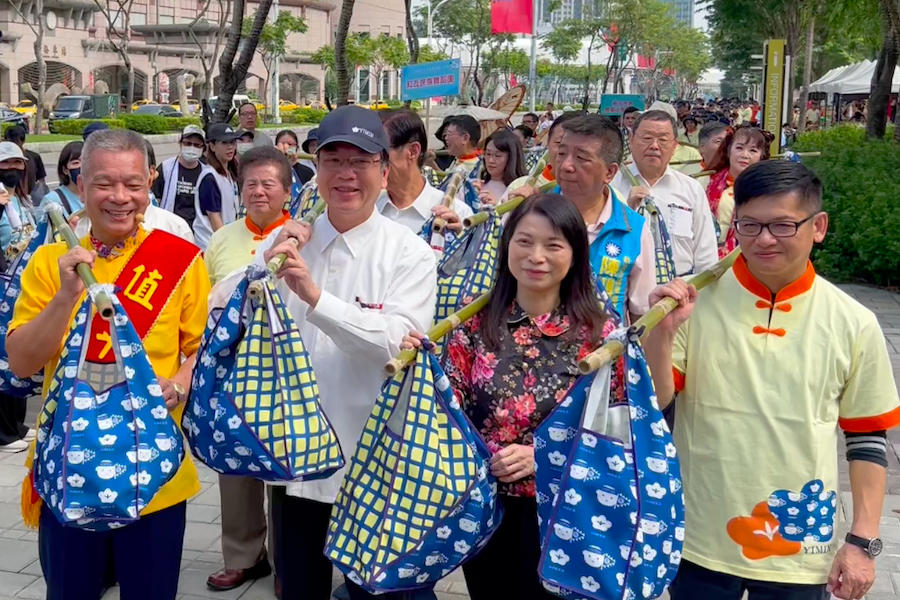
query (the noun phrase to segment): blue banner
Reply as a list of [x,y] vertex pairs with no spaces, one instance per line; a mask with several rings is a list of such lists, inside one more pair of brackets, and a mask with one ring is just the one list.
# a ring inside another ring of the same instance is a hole
[[601,99],[599,113],[604,116],[620,116],[626,108],[633,106],[641,111],[645,111],[645,100],[643,95],[609,94],[602,94]]
[[401,97],[403,101],[460,94],[460,59],[455,59],[407,66],[402,68],[402,90]]

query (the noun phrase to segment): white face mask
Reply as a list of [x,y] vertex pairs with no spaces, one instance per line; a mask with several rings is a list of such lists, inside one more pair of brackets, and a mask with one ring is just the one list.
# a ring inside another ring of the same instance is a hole
[[251,142],[237,142],[237,154],[242,155],[254,147],[254,144]]
[[202,157],[202,150],[198,148],[194,147],[182,147],[181,151],[181,155],[183,159],[190,162],[197,161]]

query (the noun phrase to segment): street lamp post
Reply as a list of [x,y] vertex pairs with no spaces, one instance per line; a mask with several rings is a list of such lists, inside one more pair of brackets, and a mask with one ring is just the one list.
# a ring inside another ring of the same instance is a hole
[[429,44],[433,34],[433,13],[437,11],[440,7],[447,3],[450,0],[440,0],[432,9],[432,4],[430,0],[428,0],[427,5],[428,12],[427,17],[427,36],[429,39]]

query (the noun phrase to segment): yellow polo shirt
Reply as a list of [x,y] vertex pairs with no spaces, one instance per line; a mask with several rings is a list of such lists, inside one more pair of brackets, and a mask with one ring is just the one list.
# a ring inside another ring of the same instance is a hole
[[900,423],[900,405],[883,334],[874,314],[814,272],[811,263],[803,276],[774,296],[750,272],[742,256],[731,270],[700,294],[691,318],[677,333],[673,358],[678,395],[674,436],[681,463],[686,510],[684,559],[711,570],[750,579],[800,584],[825,584],[839,541],[835,529],[840,507],[837,447],[839,430],[865,432],[891,428]]
[[282,217],[263,230],[253,223],[249,216],[224,226],[213,234],[205,253],[205,263],[212,284],[214,285],[236,270],[244,268],[254,261],[257,248],[273,231],[285,223],[291,217],[287,212],[283,212]]
[[[169,379],[176,374],[182,364],[181,355],[191,356],[198,350],[207,320],[207,298],[210,288],[206,267],[198,257],[187,270],[182,280],[161,312],[156,323],[143,340],[144,348],[156,374]],[[36,317],[49,303],[60,287],[58,260],[68,250],[63,242],[43,246],[36,251],[22,275],[22,292],[16,303],[8,336],[12,336],[15,330]],[[184,460],[175,476],[163,486],[141,514],[148,514],[178,504],[199,492],[201,488],[196,469],[186,448]],[[137,236],[127,241],[125,252],[109,259],[97,258],[92,270],[99,283],[114,282],[138,246],[149,234],[140,227]],[[51,360],[46,364],[43,394],[45,400],[54,373],[65,341],[64,337]],[[180,428],[184,403],[172,411],[172,416]],[[93,249],[88,235],[79,241],[84,248]],[[78,301],[72,314],[73,319],[83,300]]]

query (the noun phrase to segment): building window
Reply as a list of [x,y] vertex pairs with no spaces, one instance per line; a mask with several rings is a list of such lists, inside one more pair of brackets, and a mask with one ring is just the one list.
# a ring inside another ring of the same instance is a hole
[[169,25],[174,24],[174,15],[158,15],[158,24],[165,25]]
[[144,13],[133,13],[131,16],[130,22],[132,26],[142,25],[146,25],[147,21],[146,14]]

